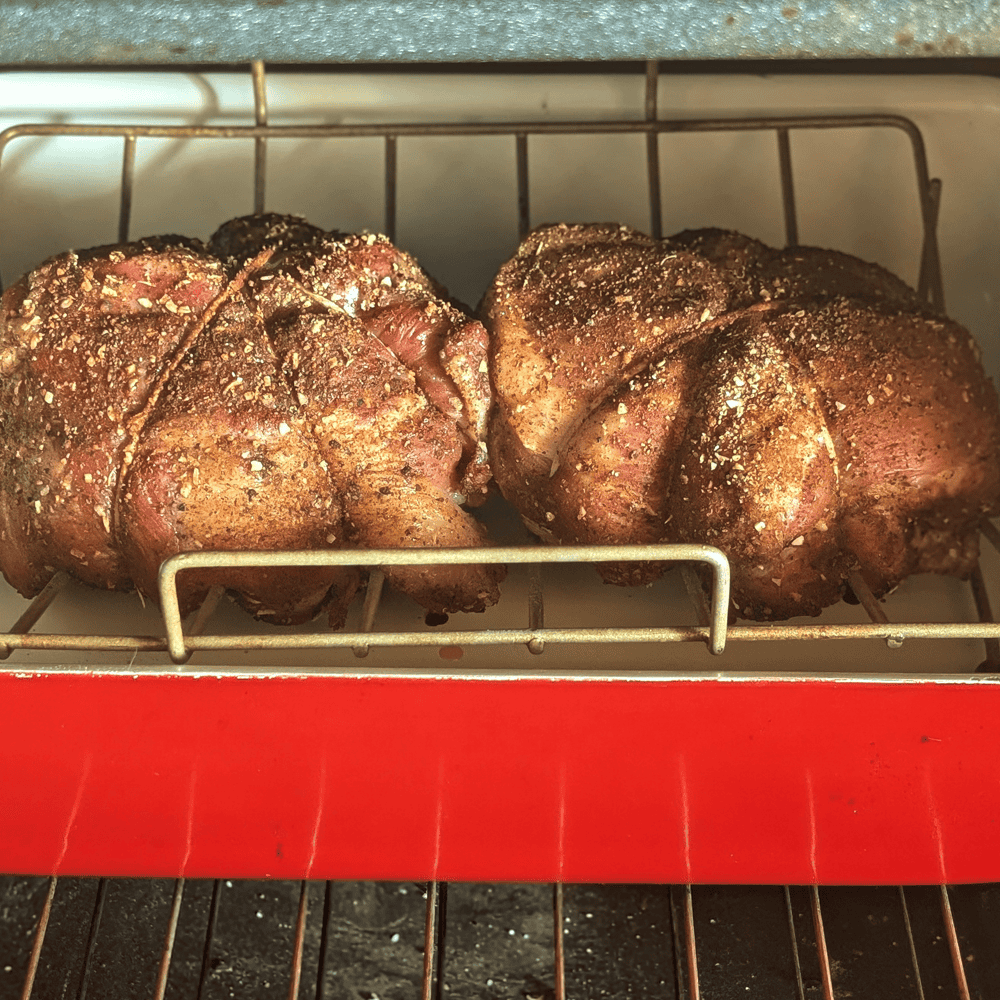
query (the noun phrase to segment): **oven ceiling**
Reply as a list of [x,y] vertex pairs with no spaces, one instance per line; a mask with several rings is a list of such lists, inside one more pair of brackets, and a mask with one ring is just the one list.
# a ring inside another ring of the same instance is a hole
[[479,0],[130,0],[0,0],[0,65],[242,63],[257,59],[283,63],[460,62],[497,61],[803,58],[879,58],[1000,55],[1000,8],[990,0],[938,0],[932,4],[905,0]]

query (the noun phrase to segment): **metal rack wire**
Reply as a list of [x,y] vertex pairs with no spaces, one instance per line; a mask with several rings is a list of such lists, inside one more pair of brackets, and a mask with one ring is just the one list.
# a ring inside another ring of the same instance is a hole
[[[996,888],[901,887],[865,890],[790,886],[732,888],[684,885],[655,887],[558,885],[529,887],[521,904],[498,903],[492,915],[500,934],[522,939],[515,929],[528,909],[535,918],[548,912],[548,930],[531,925],[543,957],[524,997],[598,996],[586,965],[601,964],[628,939],[641,942],[644,970],[616,969],[618,978],[651,974],[658,987],[640,994],[623,987],[619,995],[692,1000],[740,992],[799,1000],[820,995],[825,1000],[851,994],[851,986],[880,990],[876,995],[924,998],[940,995],[965,1000],[990,995],[992,973],[982,949],[992,938],[979,932],[998,902]],[[241,917],[227,900],[234,883],[226,880],[151,883],[53,878],[21,882],[39,904],[35,913],[22,905],[18,919],[3,929],[32,944],[20,956],[4,955],[18,964],[18,994],[6,988],[2,995],[37,1000],[57,977],[81,1000],[108,985],[108,973],[100,968],[109,933],[121,950],[143,938],[134,963],[145,970],[142,994],[156,1000],[182,994],[205,1000],[218,994],[217,966],[231,948],[230,936]],[[352,928],[339,925],[333,914],[358,884],[304,882],[279,884],[279,917],[270,914],[258,933],[268,940],[268,982],[257,982],[261,995],[322,1000],[330,995],[331,949]],[[470,984],[460,971],[462,906],[451,917],[447,883],[435,882],[382,889],[413,894],[406,921],[412,957],[403,961],[422,1000],[461,995]],[[125,901],[150,908],[152,927],[131,935],[120,927]],[[57,918],[75,920],[79,942],[64,955],[46,933]],[[871,949],[870,963],[882,967],[878,983],[863,966],[851,972],[851,963]],[[624,934],[615,929],[612,914],[624,909]],[[879,950],[889,933],[892,955]],[[653,949],[648,942],[655,937],[667,946]],[[265,883],[247,883],[243,891],[265,887]],[[424,895],[422,916],[418,916],[418,896]],[[454,887],[459,896],[474,887]]]
[[[535,655],[543,653],[547,644],[607,642],[703,642],[716,655],[730,642],[875,638],[895,648],[912,638],[982,639],[987,653],[979,670],[992,673],[1000,667],[1000,625],[994,622],[986,584],[978,567],[970,580],[978,622],[893,623],[856,572],[849,583],[871,620],[863,624],[727,625],[729,567],[724,554],[707,546],[656,546],[605,549],[593,546],[535,547],[426,552],[416,550],[288,553],[235,552],[183,554],[167,561],[162,568],[160,593],[164,616],[163,635],[73,635],[40,633],[32,630],[69,578],[58,573],[0,639],[0,658],[7,658],[14,649],[168,652],[176,663],[185,662],[195,651],[348,647],[362,657],[374,646],[439,646],[456,640],[466,645],[524,645]],[[0,133],[0,162],[9,143],[24,137],[118,137],[123,139],[117,239],[129,239],[137,142],[149,138],[254,140],[253,203],[255,212],[265,210],[268,142],[273,139],[377,137],[384,141],[384,228],[391,240],[396,234],[399,140],[414,137],[502,136],[514,141],[519,232],[523,237],[531,227],[529,139],[554,135],[645,135],[650,231],[662,236],[659,136],[670,133],[774,132],[786,238],[790,246],[799,242],[791,138],[792,132],[862,128],[901,130],[909,140],[923,235],[917,292],[941,310],[945,304],[936,233],[942,183],[930,176],[922,133],[912,121],[899,115],[826,115],[688,119],[662,119],[657,112],[659,64],[652,60],[646,67],[643,118],[600,121],[279,125],[269,124],[266,73],[262,61],[250,66],[255,125],[240,126],[19,124]],[[460,630],[430,633],[375,630],[382,580],[380,567],[421,563],[505,562],[509,563],[596,562],[614,559],[711,563],[716,587],[699,624],[625,629],[544,627],[544,594],[539,573],[533,571],[525,629]],[[191,566],[350,565],[368,567],[372,575],[359,631],[305,635],[274,632],[252,636],[201,635],[214,604],[206,604],[184,634],[177,608],[176,573]],[[981,529],[987,540],[1000,549],[1000,533],[987,521]]]

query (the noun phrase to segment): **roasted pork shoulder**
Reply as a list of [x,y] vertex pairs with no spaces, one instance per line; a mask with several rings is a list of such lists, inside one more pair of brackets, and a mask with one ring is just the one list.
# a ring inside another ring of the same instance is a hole
[[[698,542],[716,545],[730,557],[733,573],[733,614],[758,621],[816,614],[848,593],[847,577],[855,567],[877,597],[886,594],[910,574],[929,571],[967,577],[976,563],[980,520],[1000,512],[1000,416],[995,389],[981,368],[978,347],[966,329],[930,309],[904,282],[876,266],[836,252],[805,247],[778,251],[736,233],[701,229],[659,241],[621,226],[556,225],[534,230],[500,272],[483,302],[482,316],[492,338],[491,363],[496,402],[490,426],[491,462],[498,486],[535,534],[556,543]],[[662,573],[664,565],[624,563],[599,567],[606,581],[622,584],[647,584]]]
[[[455,546],[484,544],[485,530],[463,509],[484,499],[490,475],[484,438],[490,401],[485,330],[453,304],[413,260],[380,236],[327,233],[299,219],[265,214],[226,223],[206,245],[177,236],[57,255],[17,282],[3,295],[0,329],[0,567],[11,585],[30,597],[59,569],[93,585],[154,594],[161,560],[180,551]],[[325,609],[333,626],[340,626],[362,578],[354,568],[185,571],[181,576],[183,611],[193,609],[212,585],[224,585],[254,615],[277,624],[301,623]],[[388,580],[434,612],[481,610],[497,600],[502,570],[487,566],[389,570]]]

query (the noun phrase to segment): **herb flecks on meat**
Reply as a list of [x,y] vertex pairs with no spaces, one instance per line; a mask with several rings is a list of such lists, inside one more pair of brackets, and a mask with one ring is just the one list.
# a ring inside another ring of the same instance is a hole
[[[300,219],[269,214],[230,221],[206,244],[180,237],[163,237],[55,256],[6,290],[0,314],[0,567],[11,584],[30,597],[59,569],[93,585],[155,595],[159,562],[179,551],[459,546],[485,544],[485,531],[461,506],[482,502],[490,476],[483,437],[490,398],[484,329],[452,304],[412,258],[379,236],[326,233]],[[266,621],[292,624],[325,610],[339,627],[362,580],[355,568],[192,571],[181,575],[183,611],[191,610],[216,583],[228,587],[248,610]],[[433,611],[481,610],[496,601],[502,570],[486,566],[392,570],[389,580]]]

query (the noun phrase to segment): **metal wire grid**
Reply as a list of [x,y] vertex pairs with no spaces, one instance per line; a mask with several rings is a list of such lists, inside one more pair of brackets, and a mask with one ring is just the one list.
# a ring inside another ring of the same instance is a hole
[[[871,624],[727,626],[729,566],[724,554],[708,546],[653,545],[614,548],[590,546],[488,548],[459,550],[355,550],[351,552],[243,552],[185,553],[164,562],[160,584],[165,636],[43,634],[31,631],[69,578],[59,572],[6,633],[0,634],[0,660],[16,649],[169,652],[174,662],[183,663],[197,650],[269,649],[351,647],[358,657],[366,656],[371,646],[443,645],[457,637],[466,645],[524,644],[534,654],[543,654],[546,643],[643,642],[704,642],[713,653],[721,653],[727,642],[858,638],[879,639],[896,649],[908,638],[983,639],[987,650],[980,672],[1000,671],[1000,624],[994,623],[988,592],[978,563],[970,581],[978,623],[891,623],[858,572],[848,582],[871,619]],[[325,138],[382,137],[384,145],[386,235],[395,240],[397,197],[397,140],[415,136],[506,136],[514,139],[517,182],[518,228],[522,238],[531,228],[528,137],[548,135],[645,134],[650,228],[654,237],[662,236],[659,136],[666,133],[774,131],[776,139],[787,245],[799,243],[790,134],[802,130],[858,128],[900,129],[910,140],[923,233],[918,293],[943,311],[944,295],[936,233],[942,182],[930,177],[922,134],[913,121],[898,115],[829,115],[745,117],[730,119],[668,120],[657,117],[658,62],[646,65],[644,118],[637,120],[481,123],[269,125],[265,65],[258,60],[251,65],[255,126],[197,126],[20,124],[0,132],[0,161],[9,142],[27,136],[121,137],[123,141],[117,239],[129,240],[136,146],[140,138],[229,138],[254,140],[254,212],[265,211],[268,139],[275,138]],[[373,631],[383,584],[380,566],[417,564],[597,562],[613,559],[710,563],[715,586],[708,605],[686,566],[686,579],[701,621],[697,626],[632,629],[556,629],[544,627],[544,596],[538,571],[532,573],[526,629],[413,633]],[[222,591],[213,592],[185,632],[177,610],[176,573],[193,565],[227,568],[236,566],[349,565],[368,567],[372,575],[358,633],[270,634],[252,636],[200,635]],[[991,522],[983,522],[982,534],[999,549],[1000,535]]]
[[[997,938],[989,917],[998,904],[997,887],[901,887],[864,890],[790,886],[735,888],[698,886],[620,887],[536,886],[529,902],[540,906],[549,892],[551,931],[532,935],[543,938],[544,967],[520,995],[541,1000],[587,999],[587,964],[610,967],[623,984],[617,995],[683,1000],[765,993],[769,1000],[830,1000],[851,994],[965,1000],[992,995],[995,956],[983,953]],[[128,950],[130,930],[122,932],[123,880],[63,880],[51,877],[38,915],[20,938],[18,955],[4,954],[9,972],[17,962],[20,993],[5,986],[2,996],[41,1000],[53,981],[48,965],[61,963],[62,995],[82,1000],[110,987],[101,956],[107,957],[109,928],[115,949]],[[213,975],[240,932],[232,904],[223,913],[222,896],[234,883],[175,880],[169,900],[157,885],[158,956],[150,948],[152,926],[132,935],[148,943],[135,963],[143,967],[141,990],[133,982],[130,998],[186,996],[206,1000],[219,993]],[[272,938],[260,963],[270,981],[257,983],[261,993],[296,1000],[328,998],[336,931],[332,903],[337,883],[282,884],[282,912],[293,922],[258,925]],[[447,884],[434,882],[417,887],[424,895],[420,1000],[442,1000],[471,986],[459,968],[461,927],[449,928]],[[57,887],[68,882],[62,894],[69,897],[96,881],[92,899],[71,904],[79,940],[72,956],[53,954],[45,936],[60,905]],[[630,947],[642,955],[643,973],[619,965]],[[517,916],[500,906],[483,918],[517,923]],[[198,897],[198,919],[191,906],[181,909],[192,889]],[[612,916],[625,901],[633,906],[617,924]],[[153,897],[151,884],[139,884],[138,897]],[[851,963],[868,951],[868,962],[851,971]],[[268,883],[248,883],[246,888],[266,888]],[[643,981],[626,988],[629,975]],[[633,905],[638,893],[646,895],[638,908]],[[185,950],[183,969],[177,951]]]

